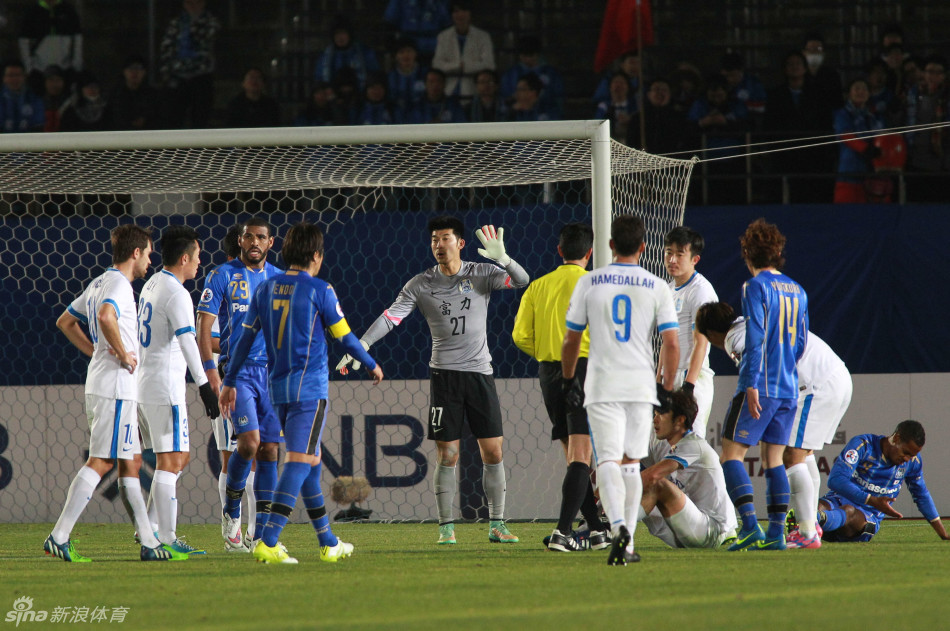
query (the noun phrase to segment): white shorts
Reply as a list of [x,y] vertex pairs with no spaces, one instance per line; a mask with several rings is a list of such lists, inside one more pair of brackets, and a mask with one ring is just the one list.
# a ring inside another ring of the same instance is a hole
[[232,452],[236,450],[237,446],[237,435],[233,432],[229,421],[222,416],[219,416],[212,420],[213,433],[218,450]]
[[586,406],[595,461],[599,464],[608,461],[620,461],[625,457],[632,459],[641,459],[647,457],[653,418],[653,407],[652,403],[630,402],[601,402],[591,403]]
[[188,452],[190,447],[186,405],[154,404],[140,404],[138,407],[144,447],[152,449],[155,453]]
[[684,496],[685,504],[683,509],[668,518],[663,517],[656,507],[643,521],[652,535],[658,537],[670,546],[676,548],[716,548],[721,544],[727,533],[722,530],[722,525],[699,509],[688,496]]
[[832,442],[839,424],[850,404],[853,386],[850,374],[844,366],[832,372],[828,381],[816,387],[807,388],[799,393],[798,407],[787,445],[791,447],[809,450],[820,450],[827,444]]
[[[701,438],[706,438],[706,429],[713,402],[714,392],[714,375],[710,371],[702,370],[696,382],[694,390],[694,394],[698,407],[698,412],[693,424],[693,432]],[[680,388],[685,380],[686,372],[677,372],[677,378],[674,384],[674,389]]]
[[87,394],[85,398],[87,419],[90,431],[89,456],[104,459],[119,459],[132,460],[136,454],[141,454],[136,408],[136,402],[127,400],[118,400],[91,394]]

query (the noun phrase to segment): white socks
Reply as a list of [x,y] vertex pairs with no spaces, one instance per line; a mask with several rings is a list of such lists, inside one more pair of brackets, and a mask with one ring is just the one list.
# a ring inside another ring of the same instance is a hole
[[636,528],[641,507],[641,502],[643,489],[639,463],[620,465],[621,473],[625,489],[624,506],[624,515],[627,528],[631,536],[631,540],[628,550],[633,550],[633,536]]
[[456,467],[447,467],[440,464],[436,464],[434,474],[435,493],[440,524],[448,523],[453,521],[453,508],[455,495],[457,487],[456,472]]
[[620,464],[613,461],[606,461],[597,465],[597,486],[603,508],[611,526],[612,536],[617,534],[619,526],[626,525],[625,516],[625,501],[626,489]]
[[71,531],[90,499],[101,478],[93,469],[83,465],[73,480],[69,488],[63,510],[52,531],[53,540],[61,544],[65,543],[69,540]]
[[247,503],[246,519],[247,527],[247,534],[250,539],[254,539],[256,527],[257,503],[257,498],[254,490],[255,472],[252,470],[248,472],[245,490],[245,496]]
[[483,471],[482,482],[489,508],[489,516],[490,520],[495,521],[503,520],[504,516],[506,489],[506,475],[503,462],[495,464],[483,464]]
[[148,513],[142,493],[139,477],[120,477],[118,482],[121,498],[138,533],[142,545],[149,548],[156,548],[160,543],[155,536],[148,518]]
[[805,463],[800,463],[787,469],[790,491],[789,507],[794,510],[801,534],[806,537],[810,537],[816,534],[817,502],[813,480]]
[[219,497],[221,504],[221,512],[223,513],[226,507],[226,495],[227,477],[227,473],[222,470],[219,474],[218,479],[218,487]]
[[177,519],[177,504],[176,491],[178,475],[170,471],[156,470],[154,474],[151,496],[158,518],[158,528],[159,540],[166,545],[174,542],[176,538],[175,530]]
[[808,468],[811,477],[813,482],[815,495],[816,499],[821,497],[821,478],[814,453],[813,453],[805,457],[805,464]]

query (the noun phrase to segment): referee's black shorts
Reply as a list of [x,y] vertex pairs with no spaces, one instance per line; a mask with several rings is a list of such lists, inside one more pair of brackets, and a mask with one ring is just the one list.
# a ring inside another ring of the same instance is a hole
[[[551,440],[562,440],[573,434],[589,435],[589,427],[586,412],[583,406],[583,396],[581,406],[577,407],[570,406],[564,399],[561,389],[561,379],[562,375],[561,362],[555,361],[540,362],[539,371],[540,387],[547,412],[552,424]],[[586,375],[587,357],[579,357],[575,371],[575,375],[583,393],[583,386]]]
[[503,435],[501,410],[493,376],[489,374],[438,369],[431,369],[430,374],[430,404],[428,424],[428,439],[440,441],[453,441],[461,439],[462,423],[467,419],[471,433],[478,439],[499,437]]

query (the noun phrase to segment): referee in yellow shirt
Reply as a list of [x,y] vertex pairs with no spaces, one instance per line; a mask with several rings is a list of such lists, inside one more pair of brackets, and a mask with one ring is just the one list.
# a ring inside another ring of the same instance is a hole
[[[588,332],[584,332],[574,383],[562,383],[561,364],[561,348],[566,329],[566,313],[577,280],[584,275],[592,252],[593,232],[589,225],[572,222],[561,229],[557,250],[565,263],[555,270],[530,283],[522,298],[515,321],[512,338],[518,348],[539,361],[539,381],[546,409],[552,424],[552,440],[560,440],[565,450],[568,464],[562,487],[562,501],[558,524],[547,545],[550,550],[567,552],[585,549],[573,535],[573,523],[579,509],[590,527],[589,548],[600,549],[610,546],[609,527],[601,522],[590,479],[591,444],[586,413],[583,406],[583,383],[586,371],[589,342]],[[575,396],[567,397],[572,388]]]

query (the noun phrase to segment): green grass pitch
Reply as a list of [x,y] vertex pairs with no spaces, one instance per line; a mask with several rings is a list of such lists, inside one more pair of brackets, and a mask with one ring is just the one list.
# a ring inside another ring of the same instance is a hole
[[782,553],[728,553],[723,550],[671,550],[640,528],[635,541],[644,561],[625,567],[606,567],[606,551],[552,554],[540,544],[553,527],[550,523],[511,523],[522,543],[506,545],[488,543],[486,524],[458,524],[456,547],[436,546],[437,526],[430,524],[335,524],[334,532],[357,546],[353,556],[334,564],[320,562],[315,536],[309,525],[289,525],[281,539],[301,564],[294,566],[265,566],[246,555],[224,554],[218,525],[183,525],[179,530],[193,545],[206,546],[209,554],[179,563],[141,563],[130,525],[78,524],[73,534],[79,552],[95,560],[88,564],[70,564],[42,555],[42,545],[51,524],[0,524],[0,625],[13,629],[14,623],[3,620],[19,596],[33,598],[32,611],[53,611],[55,607],[128,608],[123,622],[21,622],[19,629],[112,627],[182,631],[189,629],[511,629],[538,631],[550,629],[645,629],[689,631],[704,629],[805,629],[948,628],[950,617],[950,544],[939,540],[925,521],[886,522],[876,540],[867,544],[826,544],[819,550],[795,550]]

